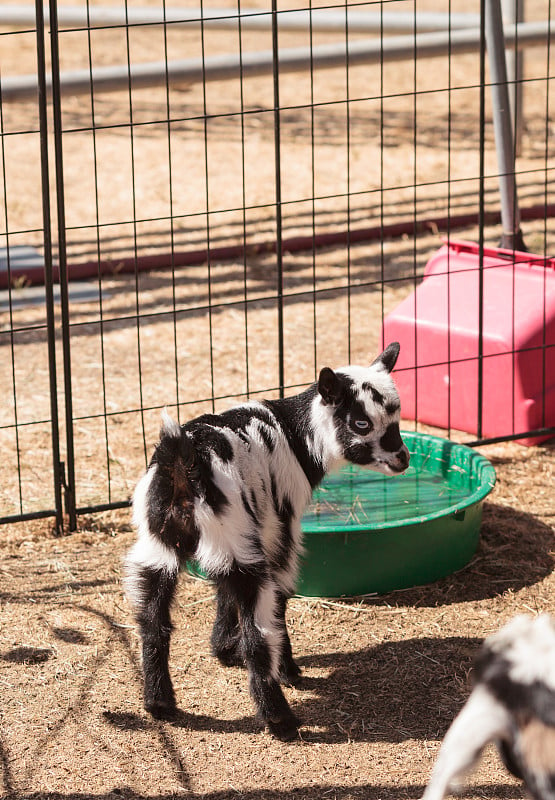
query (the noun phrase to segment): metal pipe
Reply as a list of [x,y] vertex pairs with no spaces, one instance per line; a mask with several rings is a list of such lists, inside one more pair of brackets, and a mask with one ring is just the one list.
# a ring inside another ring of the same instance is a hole
[[[272,25],[272,13],[255,8],[243,9],[239,12],[221,8],[188,9],[184,8],[166,8],[164,13],[158,9],[91,6],[59,6],[58,11],[59,27],[95,27],[161,24],[184,25],[201,24],[205,27],[225,29],[236,28],[240,22],[242,30],[270,30]],[[334,9],[317,8],[310,10],[279,10],[278,15],[278,26],[280,31],[291,30],[308,30],[310,25],[314,31],[344,32],[347,25],[350,32],[371,32],[390,31],[405,32],[441,30],[479,26],[479,16],[475,14],[457,13],[450,14],[434,12],[388,12],[380,13],[350,9],[338,11]],[[8,5],[0,7],[0,25],[35,26],[35,9],[31,6]],[[47,7],[44,11],[45,21],[49,19]]]
[[[522,147],[523,119],[523,85],[524,63],[524,53],[518,46],[506,53],[507,76],[511,85],[509,95],[515,144],[515,156],[520,155]],[[502,0],[502,10],[505,35],[512,25],[524,22],[524,0]]]
[[514,144],[507,76],[501,5],[500,0],[487,0],[485,11],[485,35],[491,78],[491,89],[494,128],[498,166],[501,205],[502,235],[500,247],[507,249],[525,249],[520,226],[520,218],[516,193],[515,162]]
[[[390,61],[413,60],[417,57],[421,58],[475,52],[480,46],[480,29],[461,30],[424,33],[413,36],[399,36],[386,39],[373,39],[347,43],[327,45],[312,48],[293,48],[281,50],[279,54],[279,69],[281,74],[309,69],[311,64],[316,68],[326,69],[365,64],[378,64]],[[164,84],[167,78],[170,84],[191,84],[204,81],[215,81],[269,75],[273,73],[273,54],[271,50],[231,55],[214,56],[203,60],[198,59],[152,62],[128,66],[100,67],[92,70],[93,91],[98,92],[126,89],[130,82],[133,89],[145,88]],[[517,37],[519,47],[544,43],[549,35],[555,35],[555,22],[523,23],[507,34],[505,45],[512,47]],[[37,82],[34,74],[0,79],[1,100],[7,102],[36,98]],[[91,71],[85,69],[61,73],[61,93],[77,95],[91,92]]]

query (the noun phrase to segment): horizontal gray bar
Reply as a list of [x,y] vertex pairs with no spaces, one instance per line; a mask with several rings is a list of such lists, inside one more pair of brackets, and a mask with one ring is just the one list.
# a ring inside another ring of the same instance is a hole
[[[167,77],[170,84],[189,84],[205,81],[215,81],[272,74],[272,50],[210,57],[203,61],[198,59],[152,62],[127,66],[101,67],[91,70],[78,70],[61,73],[61,93],[77,95],[90,92],[91,76],[94,92],[119,90],[127,87],[130,81],[133,89],[162,85]],[[409,36],[370,39],[354,42],[318,46],[313,48],[294,48],[279,50],[279,73],[295,72],[313,67],[322,69],[344,66],[347,59],[349,66],[415,59],[476,51],[480,45],[480,29],[466,29],[462,30],[432,32]],[[548,43],[548,37],[555,35],[555,22],[533,22],[509,26],[505,34],[505,45],[522,47]],[[3,102],[33,98],[37,93],[37,81],[34,75],[0,79],[0,89]],[[47,91],[51,89],[51,80],[47,79]]]
[[[166,8],[165,15],[159,9],[112,7],[90,6],[87,13],[86,6],[59,6],[58,11],[58,27],[81,27],[137,25],[170,23],[174,25],[187,25],[203,23],[206,27],[236,29],[240,19],[242,29],[270,29],[272,22],[272,13],[253,8],[241,10],[240,14],[229,9],[199,8],[194,9]],[[424,12],[378,12],[348,9],[346,13],[333,9],[315,9],[311,10],[279,10],[278,15],[279,30],[308,30],[310,25],[314,30],[335,31],[345,31],[346,21],[350,30],[360,32],[399,31],[424,31],[479,26],[479,16],[475,14]],[[0,10],[0,25],[35,26],[35,9],[33,5],[1,5]],[[45,23],[49,22],[49,8],[44,7]]]

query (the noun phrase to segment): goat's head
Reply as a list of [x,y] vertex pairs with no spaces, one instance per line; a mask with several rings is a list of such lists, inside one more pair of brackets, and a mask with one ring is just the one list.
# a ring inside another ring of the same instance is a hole
[[400,400],[391,372],[397,360],[400,347],[396,342],[389,345],[369,367],[349,366],[335,371],[327,367],[321,370],[318,382],[319,401],[323,418],[327,423],[326,427],[333,437],[334,443],[328,442],[336,459],[345,460],[390,475],[403,473],[409,465],[409,453],[401,438],[399,427],[400,411]]

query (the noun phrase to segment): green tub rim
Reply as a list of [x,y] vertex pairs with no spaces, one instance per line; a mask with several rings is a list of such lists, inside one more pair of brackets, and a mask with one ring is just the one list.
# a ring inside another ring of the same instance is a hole
[[[401,435],[412,456],[418,452],[412,448],[415,442],[428,442],[430,446],[446,448],[450,453],[459,452],[471,458],[472,474],[476,476],[479,486],[463,500],[436,510],[430,513],[397,520],[393,519],[381,522],[345,523],[338,521],[337,525],[326,525],[311,523],[308,515],[309,507],[303,516],[301,523],[303,534],[325,534],[367,532],[412,526],[459,513],[472,506],[481,502],[494,488],[496,481],[495,469],[487,458],[467,445],[425,433],[402,430]],[[326,478],[339,475],[343,472],[356,471],[363,474],[365,468],[347,464],[340,472],[330,473]],[[403,480],[403,475],[390,477],[395,480]],[[440,463],[443,459],[434,458],[435,463]],[[319,490],[319,486],[314,493],[312,503]],[[452,464],[451,460],[445,463]]]

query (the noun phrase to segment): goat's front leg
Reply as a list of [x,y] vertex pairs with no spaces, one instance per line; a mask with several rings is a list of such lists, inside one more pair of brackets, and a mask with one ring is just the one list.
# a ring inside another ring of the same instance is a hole
[[137,565],[128,565],[129,580],[134,584],[133,596],[142,644],[142,662],[144,678],[144,708],[156,718],[165,719],[173,717],[176,710],[175,696],[169,671],[169,652],[172,627],[170,615],[170,608],[175,592],[178,576],[177,570]]
[[297,735],[299,722],[293,713],[282,691],[280,684],[280,667],[282,655],[283,631],[280,621],[279,598],[279,591],[275,585],[265,577],[265,569],[253,569],[248,572],[237,570],[226,577],[226,589],[235,596],[239,613],[239,619],[241,630],[242,651],[249,674],[249,688],[260,718],[275,737],[284,740],[290,740]]

